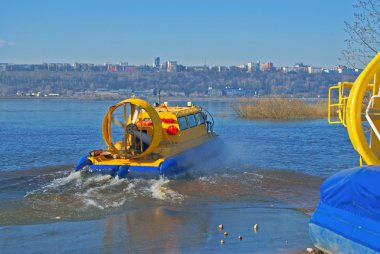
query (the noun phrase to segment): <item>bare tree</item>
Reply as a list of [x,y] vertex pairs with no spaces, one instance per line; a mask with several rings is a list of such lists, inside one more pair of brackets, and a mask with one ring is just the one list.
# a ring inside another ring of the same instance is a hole
[[354,68],[363,67],[367,64],[380,49],[380,0],[359,0],[353,5],[354,9],[354,18],[353,22],[345,22],[345,31],[347,34],[346,45],[346,49],[343,50],[343,57],[347,64]]

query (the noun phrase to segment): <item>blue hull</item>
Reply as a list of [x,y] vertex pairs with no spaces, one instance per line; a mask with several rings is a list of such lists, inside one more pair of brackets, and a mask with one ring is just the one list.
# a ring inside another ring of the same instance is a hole
[[327,179],[321,186],[321,200],[311,218],[309,225],[309,232],[311,240],[317,248],[328,253],[342,253],[346,254],[355,253],[371,254],[380,252],[380,166],[367,166],[364,167],[346,170],[339,173]]
[[214,138],[214,139],[191,149],[166,159],[161,163],[160,167],[117,165],[94,165],[85,155],[80,159],[75,168],[75,171],[79,171],[88,166],[92,173],[106,174],[123,178],[127,177],[136,178],[155,178],[161,176],[173,176],[185,172],[189,168],[200,162],[208,159],[220,151],[222,143],[218,138]]

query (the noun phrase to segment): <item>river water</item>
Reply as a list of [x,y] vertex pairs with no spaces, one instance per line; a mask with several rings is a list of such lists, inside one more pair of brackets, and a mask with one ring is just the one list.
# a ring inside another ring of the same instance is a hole
[[[36,100],[13,100],[0,100],[0,249],[6,253],[42,253],[46,252],[63,253],[71,252],[94,253],[256,253],[296,253],[311,245],[308,235],[308,219],[319,198],[319,186],[324,178],[338,171],[358,164],[358,157],[352,148],[345,129],[341,126],[327,124],[326,120],[288,122],[250,121],[236,118],[229,102],[212,101],[195,103],[209,110],[215,118],[215,130],[224,144],[218,156],[199,163],[185,174],[173,179],[117,179],[113,177],[71,172],[78,159],[90,150],[104,147],[101,131],[102,119],[108,107],[117,101]],[[259,231],[255,232],[252,226],[259,223]],[[224,230],[220,231],[217,226],[224,223]],[[225,239],[225,245],[220,244],[221,239]],[[243,237],[242,241],[237,240],[238,235]],[[224,231],[228,231],[228,236],[223,236]]]

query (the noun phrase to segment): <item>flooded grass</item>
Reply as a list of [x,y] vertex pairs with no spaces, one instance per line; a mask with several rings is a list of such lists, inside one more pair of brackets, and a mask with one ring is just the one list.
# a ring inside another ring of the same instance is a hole
[[240,118],[263,120],[289,120],[318,119],[327,117],[327,103],[324,99],[316,103],[308,103],[301,99],[282,97],[268,97],[264,98],[243,98],[238,102],[232,105],[234,110]]

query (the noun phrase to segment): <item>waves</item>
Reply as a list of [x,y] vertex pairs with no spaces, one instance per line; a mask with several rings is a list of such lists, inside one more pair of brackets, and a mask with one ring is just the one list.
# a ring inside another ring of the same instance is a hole
[[95,175],[85,172],[72,172],[67,175],[53,179],[36,189],[27,192],[23,199],[35,206],[43,205],[45,206],[49,205],[51,207],[46,207],[47,210],[65,211],[67,213],[80,210],[86,210],[90,212],[95,209],[99,210],[103,210],[121,207],[136,200],[140,202],[146,202],[156,200],[171,203],[181,203],[185,198],[180,194],[168,187],[170,180],[161,178],[159,179],[121,179],[112,177],[108,175]]

